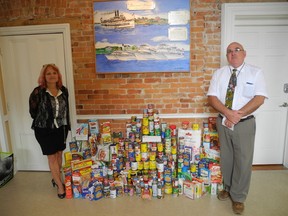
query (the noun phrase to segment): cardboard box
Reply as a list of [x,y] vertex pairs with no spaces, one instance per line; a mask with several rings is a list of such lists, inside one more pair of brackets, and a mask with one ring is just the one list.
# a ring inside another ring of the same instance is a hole
[[13,178],[14,174],[14,166],[13,153],[4,152],[0,152],[0,188],[2,187],[9,181]]
[[193,196],[195,195],[194,193],[194,189],[195,185],[192,181],[188,180],[185,180],[183,183],[183,194],[187,197],[191,199],[192,199],[196,198]]

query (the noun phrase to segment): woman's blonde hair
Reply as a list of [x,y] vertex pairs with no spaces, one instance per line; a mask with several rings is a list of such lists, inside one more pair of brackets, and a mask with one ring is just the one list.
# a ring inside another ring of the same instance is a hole
[[57,72],[58,76],[58,82],[56,84],[57,88],[61,88],[63,86],[62,77],[62,76],[58,67],[54,64],[50,63],[51,64],[46,64],[42,67],[38,80],[39,87],[40,85],[43,88],[47,88],[47,83],[45,78],[46,72],[48,67],[51,67]]

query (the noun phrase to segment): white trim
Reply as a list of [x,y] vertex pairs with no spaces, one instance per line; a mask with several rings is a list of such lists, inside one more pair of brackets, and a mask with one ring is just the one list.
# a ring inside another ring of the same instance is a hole
[[49,24],[47,25],[38,25],[28,26],[6,27],[0,27],[0,36],[24,35],[42,34],[46,34],[57,33],[63,34],[64,42],[63,40],[65,53],[64,60],[65,58],[65,64],[67,83],[67,87],[69,91],[69,102],[71,126],[72,137],[75,131],[76,121],[76,108],[74,88],[73,66],[72,61],[72,53],[70,33],[70,24]]
[[[143,116],[143,114],[118,114],[120,115],[115,114],[113,115],[77,115],[77,119],[80,120],[94,119],[107,120],[111,119],[116,120],[120,120],[131,119],[131,116],[136,116],[136,117],[141,119]],[[218,115],[217,113],[189,113],[187,114],[159,114],[160,119],[173,119],[188,118],[186,119],[195,118],[203,118],[214,117]]]
[[[26,26],[6,27],[0,27],[0,36],[6,36],[21,35],[25,35],[36,34],[36,33],[40,34],[51,33],[67,33],[67,30],[70,32],[69,30],[70,26],[69,24],[48,24],[46,25],[38,25]],[[69,36],[70,39],[70,34]]]

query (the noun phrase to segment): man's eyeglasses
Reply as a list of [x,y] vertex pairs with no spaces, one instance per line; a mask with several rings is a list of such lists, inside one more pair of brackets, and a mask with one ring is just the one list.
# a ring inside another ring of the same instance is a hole
[[245,50],[241,49],[242,48],[236,48],[233,50],[229,49],[227,50],[227,54],[233,53],[233,52],[237,53]]

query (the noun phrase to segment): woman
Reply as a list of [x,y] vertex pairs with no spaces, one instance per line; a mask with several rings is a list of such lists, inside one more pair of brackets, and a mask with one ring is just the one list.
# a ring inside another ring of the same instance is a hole
[[62,183],[61,172],[63,151],[66,147],[66,141],[68,130],[71,130],[69,115],[68,90],[62,83],[62,77],[58,67],[54,64],[47,64],[42,67],[38,81],[39,86],[36,87],[32,92],[29,99],[29,111],[32,118],[33,118],[32,129],[34,129],[35,136],[41,148],[43,155],[47,155],[49,167],[52,175],[52,185],[58,189],[58,196],[61,200],[66,196],[64,183]]

